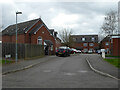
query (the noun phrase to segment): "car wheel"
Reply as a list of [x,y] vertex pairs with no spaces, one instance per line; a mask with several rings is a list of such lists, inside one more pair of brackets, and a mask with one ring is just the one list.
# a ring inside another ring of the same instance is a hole
[[66,57],[67,55],[65,52],[64,56]]

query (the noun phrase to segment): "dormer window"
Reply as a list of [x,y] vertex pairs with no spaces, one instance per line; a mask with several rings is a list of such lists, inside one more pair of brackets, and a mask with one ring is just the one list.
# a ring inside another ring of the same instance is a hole
[[74,43],[76,40],[76,38],[73,38]]
[[83,36],[82,41],[85,41],[85,38]]
[[93,41],[95,41],[95,38],[93,37],[90,39]]

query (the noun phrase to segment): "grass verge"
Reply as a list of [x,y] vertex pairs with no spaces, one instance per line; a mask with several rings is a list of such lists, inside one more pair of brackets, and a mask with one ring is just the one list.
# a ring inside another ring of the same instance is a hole
[[5,64],[14,63],[16,61],[6,60],[0,60],[0,64]]
[[117,67],[120,68],[120,59],[104,59],[104,60]]
[[107,57],[117,57],[115,58],[119,57],[120,59],[120,56],[117,56],[105,55]]

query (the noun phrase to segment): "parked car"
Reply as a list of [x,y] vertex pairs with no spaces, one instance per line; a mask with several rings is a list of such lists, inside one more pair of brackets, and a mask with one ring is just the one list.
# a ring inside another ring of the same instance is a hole
[[70,56],[71,51],[70,50],[68,47],[61,47],[57,49],[56,52],[56,56]]
[[88,53],[88,50],[83,50],[82,52],[84,53]]
[[77,50],[77,53],[81,53],[81,50]]
[[71,54],[73,54],[77,53],[77,50],[73,48],[71,48]]
[[94,52],[91,50],[88,51],[89,55],[90,54]]

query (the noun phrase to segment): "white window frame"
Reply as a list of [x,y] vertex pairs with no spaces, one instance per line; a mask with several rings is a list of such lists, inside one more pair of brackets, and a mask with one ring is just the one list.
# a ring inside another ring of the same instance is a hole
[[94,46],[94,43],[89,43],[89,46]]
[[83,46],[88,46],[88,43],[83,43]]
[[[37,39],[37,44],[42,45],[42,37],[40,35]],[[40,44],[39,42],[40,40]]]
[[95,41],[95,38],[93,37],[90,39],[93,41]]
[[84,38],[83,36],[82,41],[85,41],[85,37]]

